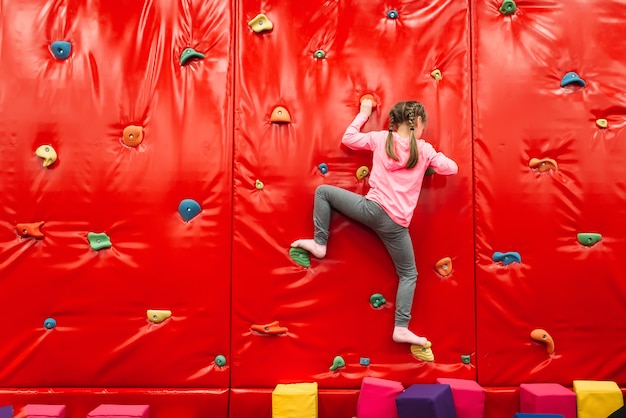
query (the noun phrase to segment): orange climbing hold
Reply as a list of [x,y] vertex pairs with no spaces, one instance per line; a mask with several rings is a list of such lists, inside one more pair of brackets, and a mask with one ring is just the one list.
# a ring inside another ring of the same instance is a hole
[[271,335],[277,335],[286,333],[288,330],[288,328],[279,326],[279,321],[275,321],[264,325],[252,325],[250,330],[264,334]]
[[23,237],[30,237],[39,239],[44,237],[44,235],[41,231],[41,226],[45,223],[42,221],[38,222],[32,223],[20,223],[16,225],[16,229],[19,235]]
[[140,126],[130,125],[123,129],[123,143],[130,147],[135,147],[142,143],[143,139],[143,128]]
[[270,119],[272,123],[289,123],[291,122],[291,118],[289,113],[285,108],[281,106],[277,106],[273,111],[271,115]]
[[535,329],[530,333],[530,337],[532,340],[546,344],[546,348],[549,355],[553,354],[555,350],[555,344],[553,339],[547,331],[543,329]]
[[367,99],[373,100],[372,101],[372,108],[376,108],[378,104],[376,99],[375,98],[372,94],[364,94],[360,99],[360,103]]
[[550,170],[558,171],[558,165],[555,160],[547,158],[541,159],[536,158],[532,158],[529,163],[529,167],[538,169],[539,172],[544,172]]
[[435,265],[435,269],[439,274],[443,276],[447,276],[451,274],[452,270],[452,261],[450,257],[445,257],[437,262]]

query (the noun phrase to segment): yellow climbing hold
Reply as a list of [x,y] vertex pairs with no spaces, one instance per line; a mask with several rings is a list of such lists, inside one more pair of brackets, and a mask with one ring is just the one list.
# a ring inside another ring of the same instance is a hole
[[442,74],[440,70],[439,69],[435,69],[435,70],[431,72],[431,76],[436,80],[438,81],[442,79]]
[[410,349],[414,357],[418,359],[423,361],[430,362],[434,361],[434,355],[431,348],[432,344],[431,342],[427,342],[425,346],[414,345],[410,345]]
[[37,157],[43,158],[43,167],[48,167],[54,163],[57,159],[57,154],[54,148],[50,145],[42,145],[37,148],[35,153]]
[[151,322],[156,323],[160,323],[167,319],[171,317],[171,313],[173,313],[169,310],[147,310],[146,315],[147,313],[147,319]]
[[272,22],[263,14],[259,14],[253,19],[248,22],[249,27],[255,32],[258,33],[271,30],[273,26]]
[[262,190],[264,187],[264,183],[257,179],[255,183],[255,186],[257,190]]
[[365,166],[362,166],[358,168],[356,172],[356,177],[359,179],[357,180],[362,180],[369,175],[369,168]]
[[605,119],[597,119],[596,121],[596,125],[601,128],[607,128],[608,126],[608,121]]

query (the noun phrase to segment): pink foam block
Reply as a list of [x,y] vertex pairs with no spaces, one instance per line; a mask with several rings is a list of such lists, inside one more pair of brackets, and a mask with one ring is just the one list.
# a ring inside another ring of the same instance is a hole
[[149,405],[129,405],[107,404],[102,404],[88,414],[87,418],[149,418]]
[[485,390],[475,380],[447,378],[437,378],[435,383],[442,384],[448,384],[452,391],[453,399],[457,418],[480,418],[484,417],[485,401]]
[[36,404],[26,404],[24,410],[25,410],[26,418],[65,418],[65,412],[66,408],[65,405],[58,405]]
[[520,412],[560,414],[567,418],[577,418],[576,394],[571,390],[559,384],[553,383],[536,383],[532,384],[520,384]]
[[391,380],[369,377],[364,377],[362,381],[361,387],[357,404],[357,414],[358,418],[398,418],[396,403],[397,396],[404,391],[403,385],[399,382]]

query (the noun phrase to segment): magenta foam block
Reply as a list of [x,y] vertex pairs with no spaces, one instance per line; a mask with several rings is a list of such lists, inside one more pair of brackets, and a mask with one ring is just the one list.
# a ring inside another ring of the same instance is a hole
[[87,418],[149,418],[149,405],[132,405],[110,404],[102,404],[96,408],[87,415]]
[[576,394],[571,390],[559,384],[553,383],[531,383],[520,385],[520,412],[528,413],[560,414],[567,418],[577,418],[577,405]]
[[24,410],[25,410],[26,418],[65,418],[66,406],[64,405],[35,404],[26,404]]
[[457,418],[483,418],[485,406],[485,391],[483,387],[474,380],[465,379],[443,378],[437,378],[435,383],[442,384],[447,384],[451,387]]
[[397,396],[404,391],[404,386],[399,382],[385,379],[369,377],[364,377],[361,386],[357,403],[357,418],[398,418],[396,403]]
[[457,418],[451,389],[449,384],[413,384],[396,398],[396,402],[399,418]]

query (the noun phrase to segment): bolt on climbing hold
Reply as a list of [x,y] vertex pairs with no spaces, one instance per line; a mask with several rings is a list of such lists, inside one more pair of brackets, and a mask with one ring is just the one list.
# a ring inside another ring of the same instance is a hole
[[501,13],[506,15],[510,15],[516,12],[517,8],[516,3],[512,0],[504,0],[499,9]]
[[329,370],[332,371],[334,371],[340,368],[345,367],[346,364],[344,359],[340,356],[336,356],[333,360],[332,364]]
[[195,217],[201,212],[201,207],[198,202],[192,199],[185,199],[180,202],[178,209],[179,214],[180,214],[184,221],[188,222]]
[[267,324],[260,325],[256,324],[251,325],[250,330],[263,334],[272,335],[277,335],[284,334],[288,332],[288,328],[279,326],[279,321],[274,321]]
[[450,257],[445,257],[437,262],[435,265],[435,270],[441,275],[445,277],[446,276],[450,275],[452,272],[452,261]]
[[361,359],[360,357],[359,364],[362,366],[369,366],[370,364],[370,358],[366,358],[362,357]]
[[57,159],[57,154],[54,148],[50,145],[42,145],[37,148],[35,152],[36,156],[43,159],[43,167],[48,167],[55,163]]
[[150,310],[150,309],[146,311],[147,319],[151,322],[156,323],[160,323],[171,317],[172,312],[170,311],[172,310]]
[[326,163],[322,163],[318,165],[318,168],[322,175],[324,175],[328,173],[328,167]]
[[88,240],[92,249],[98,251],[102,249],[111,248],[112,244],[110,239],[106,233],[98,233],[88,232]]
[[372,108],[375,109],[378,105],[377,101],[372,94],[365,94],[360,98],[359,103],[360,103],[367,99],[371,100],[372,102]]
[[125,145],[131,147],[135,147],[142,143],[143,139],[143,128],[140,126],[130,125],[124,128],[123,133],[122,140]]
[[471,362],[471,356],[469,355],[461,355],[461,360],[463,364],[469,365]]
[[583,87],[586,86],[586,82],[575,72],[567,72],[563,77],[561,81],[560,86],[563,87],[573,84],[575,84],[579,85]]
[[508,252],[504,253],[500,252],[494,252],[492,258],[494,262],[501,262],[505,266],[514,262],[521,263],[521,257],[519,253],[517,252]]
[[397,19],[399,16],[398,12],[396,10],[392,9],[387,12],[387,17],[390,19]]
[[293,247],[289,249],[289,254],[292,260],[299,265],[303,267],[308,268],[311,266],[309,254],[305,249],[297,247]]
[[47,318],[44,322],[44,328],[48,329],[48,330],[52,329],[56,327],[56,320],[52,318]]
[[215,364],[219,367],[224,367],[226,364],[227,363],[226,358],[224,355],[217,355],[214,360]]
[[577,235],[577,239],[579,243],[585,246],[592,246],[602,240],[602,235],[598,233],[578,233]]
[[370,303],[374,308],[378,308],[382,306],[387,302],[383,295],[378,293],[376,293],[370,296]]
[[60,60],[65,60],[70,56],[72,47],[71,43],[66,41],[55,41],[50,44],[50,51],[54,57]]
[[185,49],[184,49],[180,56],[180,60],[179,61],[181,66],[185,65],[189,60],[196,59],[203,59],[205,58],[205,54],[199,52],[194,49],[194,48],[189,47]]
[[314,53],[314,57],[318,59],[324,59],[326,55],[326,52],[323,50],[318,50]]
[[40,239],[44,237],[44,235],[41,231],[41,228],[45,222],[41,221],[40,222],[30,223],[20,223],[16,225],[16,230],[19,235],[26,238],[30,237]]
[[425,172],[425,176],[430,176],[435,174],[436,173],[433,167],[428,167],[426,171]]
[[547,331],[543,329],[534,329],[530,334],[530,338],[534,341],[542,343],[546,345],[546,349],[549,355],[554,354],[555,348],[555,344],[553,339]]
[[530,168],[536,169],[540,172],[544,172],[550,170],[558,171],[558,165],[555,160],[548,158],[540,159],[536,158],[532,158],[529,163]]
[[369,175],[369,168],[365,166],[362,166],[358,168],[356,172],[356,176],[358,180],[362,180]]
[[434,354],[432,351],[432,342],[427,342],[425,346],[415,345],[410,345],[410,349],[413,356],[420,360],[428,362],[434,362]]
[[271,30],[273,26],[272,22],[263,14],[260,14],[248,22],[248,26],[255,32],[258,33]]
[[277,106],[272,112],[271,116],[270,117],[270,121],[273,123],[287,123],[291,122],[291,118],[289,113],[285,108],[281,106]]
[[440,70],[438,69],[433,70],[430,74],[436,81],[440,81],[442,78],[442,74]]
[[255,182],[255,188],[258,190],[262,190],[264,187],[264,183],[257,179]]
[[608,121],[605,119],[597,119],[596,121],[596,125],[601,128],[607,128],[608,126]]

